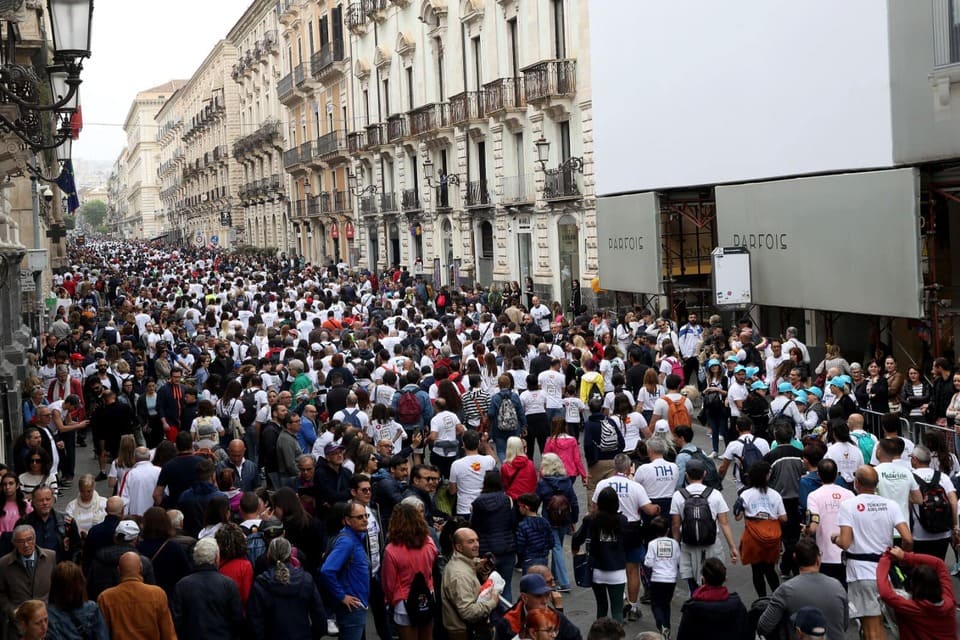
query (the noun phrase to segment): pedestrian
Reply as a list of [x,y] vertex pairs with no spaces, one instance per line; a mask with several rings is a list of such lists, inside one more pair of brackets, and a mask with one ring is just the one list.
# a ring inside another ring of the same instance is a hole
[[500,472],[490,471],[485,474],[481,494],[473,501],[470,524],[474,532],[479,538],[479,554],[483,556],[492,555],[495,568],[506,582],[501,593],[508,601],[512,600],[512,583],[513,571],[516,561],[516,540],[515,536],[516,520],[514,502],[504,491]]
[[273,639],[310,640],[314,637],[312,629],[316,625],[325,631],[326,615],[319,594],[313,580],[307,572],[291,564],[291,544],[285,538],[279,537],[272,540],[264,557],[268,560],[270,567],[256,578],[247,607],[247,620],[253,638]]
[[492,611],[498,606],[500,594],[495,584],[481,590],[481,583],[477,575],[476,561],[480,555],[480,545],[477,533],[470,528],[462,527],[454,531],[452,538],[452,554],[444,569],[442,583],[441,605],[443,626],[446,630],[449,640],[470,640],[474,634],[486,634],[480,637],[490,637],[492,631],[489,618]]
[[708,558],[702,563],[700,576],[701,586],[694,590],[682,607],[680,624],[677,630],[676,640],[698,640],[705,637],[716,638],[723,640],[748,640],[753,637],[749,631],[746,608],[737,593],[729,592],[725,584],[727,577],[726,566],[719,558]]
[[194,572],[178,582],[171,608],[178,637],[185,640],[194,638],[233,639],[240,635],[243,623],[240,593],[235,582],[219,572],[220,558],[218,545],[214,539],[200,539],[193,550]]
[[780,558],[781,534],[781,527],[788,519],[782,498],[777,491],[769,487],[770,464],[763,460],[753,464],[748,472],[750,486],[742,492],[734,506],[734,514],[737,521],[745,520],[745,527],[740,543],[740,557],[744,565],[750,565],[754,587],[759,597],[765,597],[767,593],[764,580],[773,591],[780,585],[775,566]]
[[48,615],[48,633],[50,638],[61,638],[65,640],[109,640],[110,636],[103,616],[95,602],[87,599],[85,578],[79,565],[69,561],[58,563],[54,571],[49,598]]
[[148,640],[167,640],[177,637],[166,595],[160,587],[145,584],[143,580],[141,558],[136,552],[130,551],[121,556],[118,564],[119,584],[104,591],[98,598],[97,602],[106,622],[111,638],[140,638]]
[[571,544],[572,553],[576,555],[582,547],[590,557],[592,570],[592,587],[596,603],[596,614],[598,618],[605,617],[609,612],[616,622],[623,622],[623,612],[620,604],[623,600],[627,579],[626,568],[627,560],[624,540],[627,518],[619,513],[620,503],[615,490],[610,486],[600,490],[596,500],[596,512],[585,517],[573,537]]
[[558,590],[562,592],[570,592],[570,581],[565,559],[563,541],[566,535],[570,533],[579,520],[579,504],[574,487],[574,480],[567,475],[567,471],[559,456],[548,452],[541,460],[540,477],[536,491],[542,503],[542,513],[551,526],[553,535],[553,546],[551,552],[551,571],[558,583]]
[[341,640],[359,640],[363,636],[370,599],[370,564],[366,552],[366,543],[368,514],[363,504],[357,501],[348,501],[343,518],[343,527],[334,540],[320,570],[320,575],[324,586],[331,594],[336,602],[336,620]]
[[422,515],[412,506],[401,504],[395,508],[390,521],[389,540],[384,553],[382,576],[383,591],[387,595],[388,603],[393,612],[392,622],[397,628],[400,640],[430,640],[433,636],[433,618],[437,604],[433,578],[433,568],[438,552]]
[[[956,601],[953,588],[953,582],[942,560],[925,554],[907,552],[897,547],[890,547],[884,553],[877,565],[877,583],[881,601],[894,612],[900,637],[904,640],[951,640],[956,637]],[[892,586],[889,576],[891,565],[896,560],[902,568],[912,568],[909,586],[909,598],[903,596]]]
[[12,541],[14,550],[0,558],[0,609],[7,639],[17,637],[15,614],[18,607],[30,600],[46,601],[50,592],[56,560],[54,552],[38,546],[36,534],[30,525],[18,525],[13,532]]

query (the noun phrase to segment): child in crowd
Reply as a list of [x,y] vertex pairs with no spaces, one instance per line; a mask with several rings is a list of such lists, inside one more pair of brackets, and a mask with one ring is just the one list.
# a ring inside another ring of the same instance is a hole
[[517,498],[518,509],[521,519],[517,527],[517,547],[523,575],[527,573],[528,567],[536,565],[547,565],[548,554],[553,547],[553,528],[547,520],[538,514],[541,503],[540,498],[534,493],[524,493]]
[[562,399],[564,419],[567,426],[567,433],[575,438],[579,440],[579,436],[582,428],[583,420],[583,415],[586,410],[585,404],[580,399],[576,382],[572,382],[566,387],[564,398]]
[[644,562],[645,567],[650,571],[649,593],[651,608],[658,631],[666,638],[670,638],[671,603],[679,573],[680,547],[677,541],[668,536],[670,522],[663,516],[657,516],[649,523],[649,531],[653,538],[649,543]]

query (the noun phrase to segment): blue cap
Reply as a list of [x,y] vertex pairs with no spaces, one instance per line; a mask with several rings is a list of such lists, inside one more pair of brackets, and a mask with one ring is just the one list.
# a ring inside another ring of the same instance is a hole
[[822,400],[823,396],[823,390],[816,386],[813,386],[807,389],[805,393],[815,395],[817,398]]
[[794,389],[792,385],[788,382],[779,382],[777,389],[778,393],[793,393]]
[[746,372],[746,367],[745,367],[741,365],[737,365],[734,369],[734,374],[741,372]]
[[756,377],[760,370],[758,367],[746,367],[746,371],[747,377]]
[[722,364],[721,363],[718,359],[714,358],[710,358],[707,363],[707,367],[708,369],[714,366],[719,366]]
[[758,380],[754,382],[750,385],[750,390],[758,390],[762,389],[764,390],[768,390],[769,386],[766,382]]
[[734,355],[730,355],[725,358],[725,362],[738,362],[738,358]]
[[795,402],[801,403],[806,405],[808,401],[807,393],[803,390],[798,390],[794,392],[795,398]]

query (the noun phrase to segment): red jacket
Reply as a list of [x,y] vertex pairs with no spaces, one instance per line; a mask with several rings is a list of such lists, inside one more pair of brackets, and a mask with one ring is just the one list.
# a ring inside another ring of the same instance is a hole
[[937,604],[923,600],[917,601],[905,598],[895,592],[888,577],[892,557],[887,552],[882,556],[877,566],[877,582],[880,599],[895,612],[901,640],[957,640],[955,601],[952,581],[944,562],[934,556],[905,552],[904,561],[908,566],[925,565],[932,567],[937,571],[942,589],[943,601]]
[[538,479],[535,465],[523,454],[516,456],[512,461],[503,463],[501,469],[504,491],[510,498],[515,500],[521,495],[527,493],[535,493]]
[[65,399],[70,394],[76,395],[80,399],[81,407],[83,406],[83,389],[80,381],[72,377],[68,377],[68,382],[61,387],[59,380],[54,379],[48,388],[46,398],[48,404],[56,401]]
[[438,555],[437,549],[431,537],[427,536],[425,543],[420,549],[413,549],[400,545],[391,543],[386,546],[382,567],[382,584],[384,593],[387,594],[388,604],[393,605],[407,599],[412,582],[417,572],[421,572],[425,577],[428,589],[434,590],[432,567]]

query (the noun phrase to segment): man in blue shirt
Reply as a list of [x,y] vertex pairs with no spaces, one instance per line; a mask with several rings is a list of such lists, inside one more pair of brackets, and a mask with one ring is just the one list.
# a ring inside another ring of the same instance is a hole
[[366,542],[368,513],[366,507],[358,500],[349,500],[343,521],[344,526],[335,539],[331,549],[320,570],[320,577],[329,592],[337,602],[336,614],[340,640],[360,640],[365,629],[370,587],[370,564],[366,552]]

